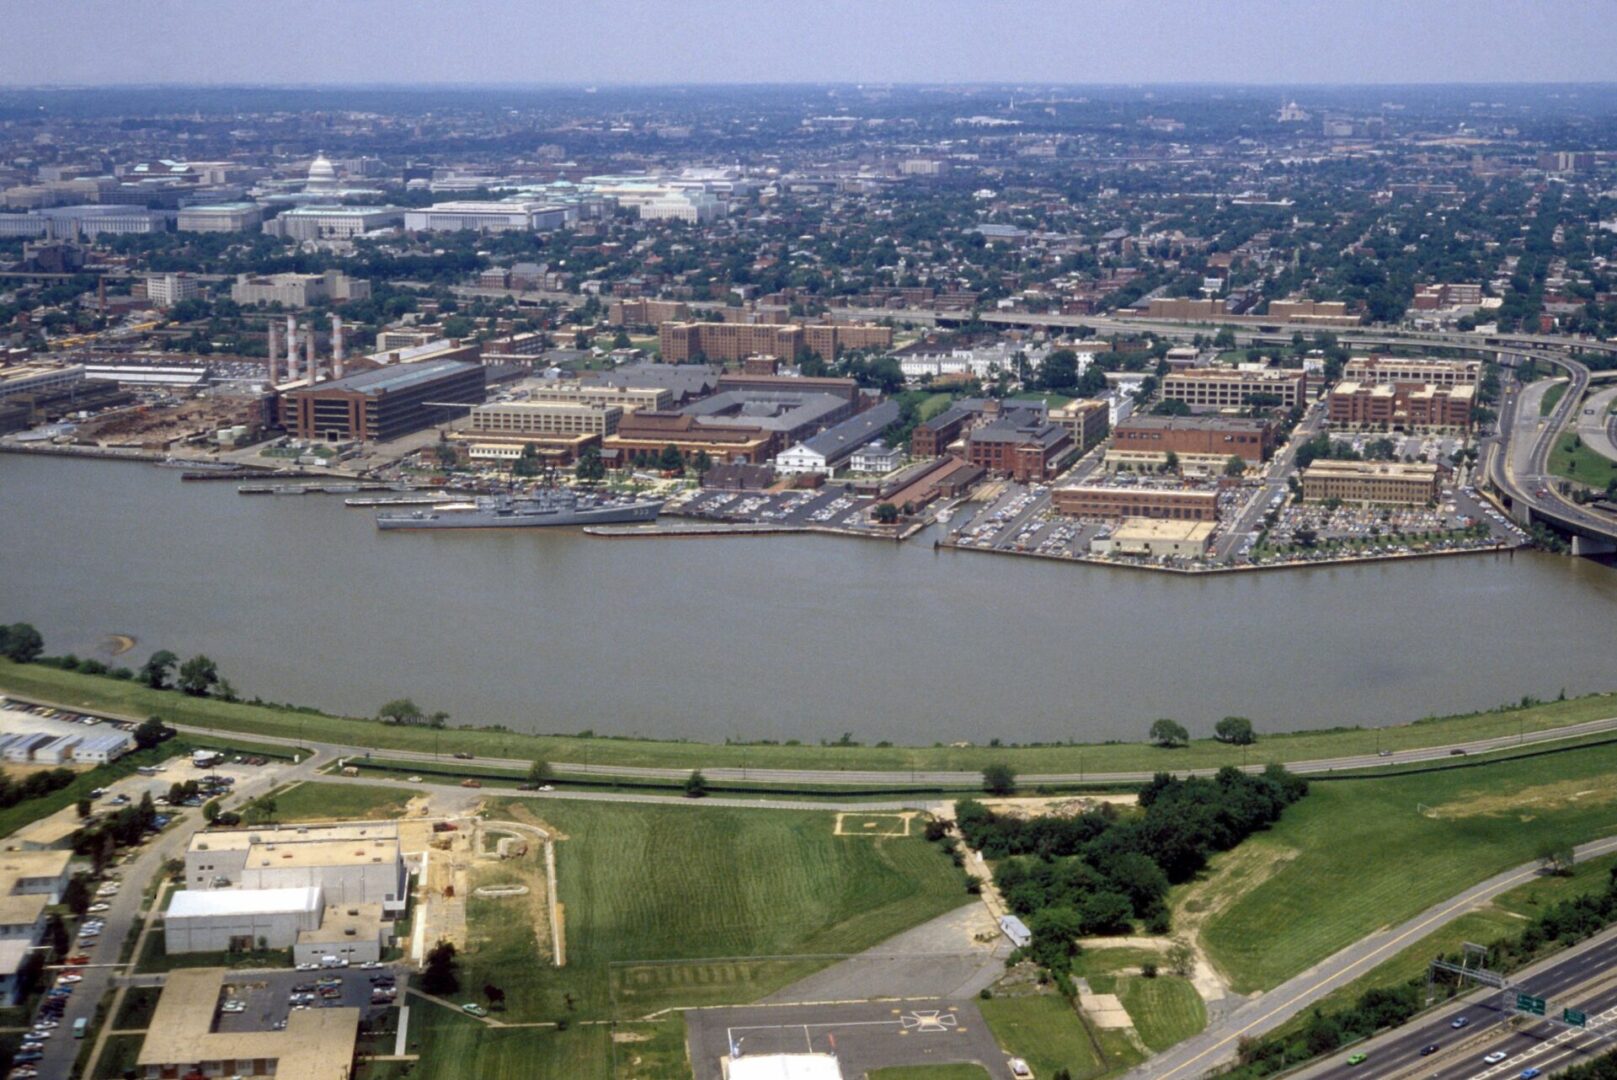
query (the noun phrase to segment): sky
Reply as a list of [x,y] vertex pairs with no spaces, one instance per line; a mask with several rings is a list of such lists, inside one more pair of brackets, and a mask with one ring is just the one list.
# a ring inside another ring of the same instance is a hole
[[1617,3],[1606,0],[812,0],[59,0],[8,0],[0,10],[0,85],[171,84],[516,83],[615,84],[832,82],[1218,83],[1617,82]]

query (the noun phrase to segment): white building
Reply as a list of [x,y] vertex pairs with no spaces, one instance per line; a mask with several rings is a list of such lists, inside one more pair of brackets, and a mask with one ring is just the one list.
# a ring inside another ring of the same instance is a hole
[[284,948],[293,946],[301,932],[319,930],[324,904],[319,886],[260,889],[185,889],[177,892],[164,917],[166,953],[221,952],[233,949]]
[[76,763],[93,765],[106,764],[122,756],[133,748],[133,738],[126,732],[115,730],[109,730],[84,737],[73,750],[73,759]]
[[406,212],[401,208],[384,206],[304,206],[289,209],[263,224],[262,230],[265,234],[302,241],[333,240],[348,240],[367,233],[403,226]]
[[201,296],[201,284],[192,275],[181,273],[169,273],[145,278],[147,298],[156,306],[167,308],[172,307],[180,302]]
[[404,226],[407,231],[452,231],[495,232],[518,231],[543,232],[551,231],[565,224],[567,217],[566,208],[535,201],[453,201],[439,203],[427,208],[405,211]]
[[231,232],[257,228],[262,223],[262,210],[257,204],[244,202],[215,205],[200,205],[184,207],[177,212],[176,231],[211,232]]
[[319,886],[331,904],[379,903],[390,914],[405,908],[408,876],[401,850],[397,824],[391,823],[358,824],[271,829],[247,829],[198,833],[192,840],[186,855],[186,887],[191,890],[240,889],[275,889]]
[[48,393],[74,386],[85,379],[85,368],[81,365],[28,364],[9,368],[0,368],[0,401],[15,395]]
[[723,218],[725,210],[724,204],[707,192],[696,190],[677,190],[639,204],[639,217],[643,220],[676,220],[694,224],[703,224]]
[[887,446],[883,441],[878,439],[854,453],[849,462],[850,470],[857,473],[887,474],[899,468],[906,456],[902,448]]
[[322,301],[364,300],[370,296],[370,282],[363,279],[354,279],[336,270],[328,270],[321,274],[305,274],[287,273],[262,276],[239,273],[231,291],[232,299],[243,305],[278,303],[287,308],[303,308]]
[[34,761],[39,764],[59,766],[72,760],[72,753],[82,737],[75,734],[59,736],[34,751]]

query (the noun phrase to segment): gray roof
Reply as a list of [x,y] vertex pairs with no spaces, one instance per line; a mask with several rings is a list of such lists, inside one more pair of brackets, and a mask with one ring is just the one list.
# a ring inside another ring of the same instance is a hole
[[468,370],[481,370],[481,365],[473,362],[446,359],[390,366],[349,376],[342,379],[316,384],[313,389],[339,389],[373,395],[404,390],[426,382]]
[[886,401],[824,431],[801,443],[805,448],[823,455],[828,461],[850,454],[867,443],[899,419],[900,407],[896,402]]
[[849,406],[841,396],[816,392],[730,390],[691,403],[679,411],[695,417],[696,423],[742,423],[773,431],[797,431],[807,424],[814,424]]
[[602,373],[594,380],[599,384],[613,387],[668,389],[678,396],[691,397],[709,393],[717,386],[720,369],[710,365],[696,364],[670,364],[647,362],[625,365],[609,372]]

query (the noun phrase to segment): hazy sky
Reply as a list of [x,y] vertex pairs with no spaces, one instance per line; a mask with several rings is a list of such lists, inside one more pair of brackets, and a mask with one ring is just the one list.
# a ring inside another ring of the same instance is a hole
[[0,7],[0,84],[385,82],[394,83],[944,82],[1397,82],[1617,80],[1617,2],[1603,0],[1068,0],[245,0],[6,0]]

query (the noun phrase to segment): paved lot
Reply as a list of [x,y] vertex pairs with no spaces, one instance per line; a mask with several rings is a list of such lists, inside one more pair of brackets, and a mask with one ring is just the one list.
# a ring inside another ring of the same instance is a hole
[[811,1006],[752,1007],[693,1010],[685,1015],[695,1080],[724,1080],[723,1061],[737,1047],[743,1056],[773,1053],[836,1052],[846,1078],[863,1078],[869,1070],[904,1065],[980,1064],[995,1080],[1011,1080],[1004,1055],[972,1001],[931,1000]]
[[314,993],[313,986],[320,979],[337,978],[342,981],[340,996],[327,999],[317,996],[308,1008],[357,1007],[372,1015],[385,1011],[386,1005],[373,1005],[371,999],[372,977],[392,973],[384,970],[339,969],[331,971],[257,971],[227,978],[220,1001],[233,998],[246,1002],[246,1010],[239,1013],[218,1012],[214,1029],[221,1032],[244,1032],[274,1030],[283,1027],[292,1009],[291,996],[298,987],[308,988],[303,993]]
[[853,495],[843,491],[840,485],[828,485],[821,489],[770,493],[758,492],[702,491],[683,503],[670,508],[669,513],[709,520],[732,521],[792,527],[822,526],[852,528],[866,527],[866,513],[877,502],[873,498]]

